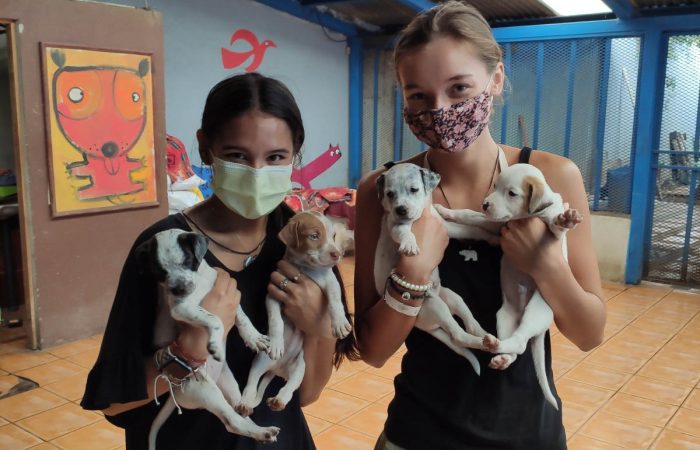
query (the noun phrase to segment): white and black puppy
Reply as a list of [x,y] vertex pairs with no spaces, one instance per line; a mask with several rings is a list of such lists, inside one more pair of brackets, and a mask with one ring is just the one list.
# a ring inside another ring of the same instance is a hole
[[[205,328],[209,335],[208,349],[211,354],[206,363],[198,372],[196,377],[187,378],[182,387],[171,391],[175,398],[170,397],[154,419],[149,436],[149,450],[155,450],[157,432],[176,407],[176,403],[187,409],[205,409],[216,415],[224,424],[229,432],[250,437],[262,442],[275,442],[279,431],[278,427],[260,427],[248,418],[241,417],[235,410],[241,398],[239,386],[225,360],[225,330],[219,317],[207,311],[199,305],[214,285],[218,273],[203,260],[207,247],[207,241],[204,236],[178,229],[170,229],[158,233],[135,250],[143,264],[147,266],[161,284],[158,313],[154,335],[154,345],[158,348],[165,346],[177,336],[176,320]],[[268,349],[269,339],[257,331],[239,305],[237,309],[235,326],[246,345],[257,352]]]
[[[385,290],[387,279],[398,262],[399,253],[414,255],[420,253],[415,236],[411,230],[412,225],[422,214],[424,208],[430,208],[432,214],[439,217],[432,204],[432,193],[440,181],[440,175],[411,163],[401,163],[393,166],[377,178],[377,190],[385,212],[377,245],[374,264],[375,286],[380,296]],[[449,289],[441,285],[437,268],[431,275],[432,288],[427,292],[415,324],[416,327],[430,334],[470,362],[476,372],[480,374],[480,367],[477,359],[468,348],[472,348],[491,351],[488,345],[495,345],[498,341],[483,329],[475,319],[461,297]],[[451,237],[470,237],[498,242],[499,238],[471,223],[466,225],[449,224],[448,233]],[[465,324],[466,332],[452,316],[457,315]]]
[[[318,212],[309,211],[299,213],[291,218],[279,234],[279,238],[287,246],[284,258],[298,269],[301,276],[306,276],[318,284],[327,299],[333,337],[344,339],[352,330],[348,315],[347,307],[342,300],[342,288],[332,269],[340,262],[342,252],[336,244],[334,226],[328,218]],[[277,411],[283,410],[304,378],[305,368],[303,347],[304,339],[303,333],[299,330],[282,314],[280,302],[268,295],[265,302],[268,312],[270,347],[267,353],[261,352],[254,359],[238,410],[241,414],[248,415],[260,404],[266,388],[275,375],[288,380],[276,396],[268,399],[267,404],[270,409]]]
[[[553,320],[552,310],[541,295],[531,277],[515,268],[508,258],[503,257],[501,263],[501,279],[503,303],[497,314],[497,332],[499,341],[495,346],[494,353],[500,353],[493,357],[489,365],[493,369],[506,369],[525,350],[528,343],[532,338],[532,354],[538,381],[546,399],[558,410],[558,405],[551,391],[546,375],[544,345],[545,334]],[[540,170],[529,164],[516,164],[503,169],[495,184],[494,191],[486,197],[482,207],[487,217],[497,223],[502,224],[508,221],[529,217],[539,217],[545,222],[552,233],[561,240],[563,256],[567,259],[566,232],[581,222],[581,217],[576,210],[566,208],[560,195],[552,191]],[[440,213],[445,219],[459,223],[464,220],[471,221],[475,211],[439,209]]]

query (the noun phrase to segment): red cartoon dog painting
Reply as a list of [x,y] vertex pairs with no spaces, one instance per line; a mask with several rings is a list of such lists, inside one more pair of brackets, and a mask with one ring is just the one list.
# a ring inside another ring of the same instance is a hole
[[78,188],[78,200],[110,199],[117,196],[139,192],[144,189],[144,182],[133,180],[133,172],[145,166],[143,159],[130,157],[129,153],[142,136],[146,122],[146,88],[143,77],[150,71],[148,59],[142,59],[137,68],[104,66],[73,66],[66,64],[66,57],[62,51],[55,49],[51,51],[51,59],[58,67],[52,78],[52,105],[60,131],[82,158],[66,165],[69,175],[89,182]]

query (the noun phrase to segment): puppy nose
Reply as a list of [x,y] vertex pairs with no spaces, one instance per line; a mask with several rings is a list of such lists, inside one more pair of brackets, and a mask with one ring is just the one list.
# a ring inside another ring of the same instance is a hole
[[400,207],[396,207],[395,210],[396,214],[400,216],[404,216],[407,214],[407,210],[405,206],[398,206]]
[[329,253],[331,254],[330,255],[333,260],[335,260],[339,259],[340,255],[339,252],[333,251]]
[[490,205],[490,203],[488,202],[484,202],[482,206],[482,209],[485,211],[487,211]]

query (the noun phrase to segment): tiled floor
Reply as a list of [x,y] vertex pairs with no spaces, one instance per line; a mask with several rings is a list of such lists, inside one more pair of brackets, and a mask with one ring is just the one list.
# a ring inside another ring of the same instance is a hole
[[[625,286],[606,283],[604,291],[608,306],[608,318],[604,345],[589,353],[582,353],[553,328],[552,335],[555,375],[559,392],[564,401],[564,420],[571,450],[620,449],[700,449],[700,295],[657,285]],[[108,449],[123,448],[123,433],[105,421],[100,414],[81,410],[77,405],[82,393],[87,372],[97,354],[100,336],[90,338],[38,352],[26,351],[20,341],[0,345],[0,394],[16,384],[18,375],[36,381],[40,388],[0,400],[0,449]],[[352,450],[371,449],[382,427],[393,390],[392,379],[400,367],[401,351],[381,369],[372,368],[362,362],[346,363],[334,374],[318,402],[304,409],[319,450]],[[342,268],[348,291],[352,293],[352,259],[347,259]]]

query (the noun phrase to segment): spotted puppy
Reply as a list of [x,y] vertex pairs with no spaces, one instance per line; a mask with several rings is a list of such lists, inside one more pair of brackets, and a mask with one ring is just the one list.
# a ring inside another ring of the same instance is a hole
[[[498,354],[491,359],[489,366],[495,369],[506,369],[525,350],[528,343],[532,338],[532,352],[537,378],[546,399],[558,410],[558,405],[546,377],[544,343],[545,334],[553,319],[553,312],[540,293],[531,277],[517,269],[505,256],[501,262],[501,277],[503,304],[497,314],[497,332],[499,341],[491,343],[494,348],[493,352]],[[552,191],[540,170],[529,164],[516,164],[503,169],[496,182],[493,192],[487,196],[482,206],[486,216],[496,223],[502,224],[508,221],[529,217],[539,217],[545,222],[552,233],[560,240],[563,254],[567,259],[566,232],[574,228],[583,219],[575,209],[567,209],[560,195]],[[464,220],[470,221],[474,216],[474,211],[439,209],[444,218],[458,223]]]
[[[187,377],[181,388],[173,389],[172,395],[163,406],[154,420],[149,435],[149,450],[155,450],[157,433],[162,425],[178,405],[188,409],[205,409],[218,416],[229,432],[250,437],[262,442],[275,442],[279,431],[278,427],[260,427],[248,418],[241,417],[235,410],[241,398],[239,386],[225,360],[225,338],[223,324],[219,318],[201,307],[201,301],[214,285],[218,273],[203,260],[208,244],[205,236],[176,229],[161,231],[137,248],[136,253],[142,262],[154,275],[161,284],[161,292],[154,336],[154,345],[158,348],[165,346],[176,337],[176,320],[205,328],[209,335],[208,349],[211,355],[197,373],[196,377]],[[245,344],[256,352],[268,349],[268,338],[257,331],[239,305],[236,314],[236,327]]]
[[[424,208],[430,208],[432,214],[439,217],[432,204],[432,192],[441,180],[438,174],[410,163],[401,163],[393,166],[377,178],[377,190],[385,212],[376,251],[374,264],[375,286],[378,293],[383,293],[391,270],[398,264],[399,254],[414,255],[420,252],[411,225],[421,216]],[[415,323],[416,327],[428,333],[468,360],[476,372],[480,374],[480,366],[475,356],[468,348],[489,350],[488,344],[496,342],[495,338],[486,332],[475,319],[461,297],[451,290],[441,285],[438,269],[432,273],[431,280],[433,286],[427,293]],[[448,233],[451,237],[470,237],[498,242],[498,237],[472,224],[467,225],[449,224]],[[458,316],[464,322],[466,330],[462,328],[452,315]]]
[[[348,319],[347,305],[343,304],[340,284],[333,272],[332,268],[339,263],[342,253],[334,241],[335,235],[333,224],[324,215],[311,211],[299,213],[291,219],[279,234],[279,238],[287,247],[284,259],[299,269],[299,275],[308,277],[320,286],[327,299],[333,336],[339,339],[345,338],[353,329]],[[280,302],[269,296],[265,299],[268,313],[270,345],[267,353],[261,352],[254,359],[238,411],[244,415],[249,415],[261,402],[269,382],[277,375],[288,381],[274,397],[267,399],[267,406],[276,412],[284,409],[303,379],[305,368],[303,348],[303,333],[299,330],[282,314]],[[299,280],[286,280],[281,288],[285,288],[287,283]]]

